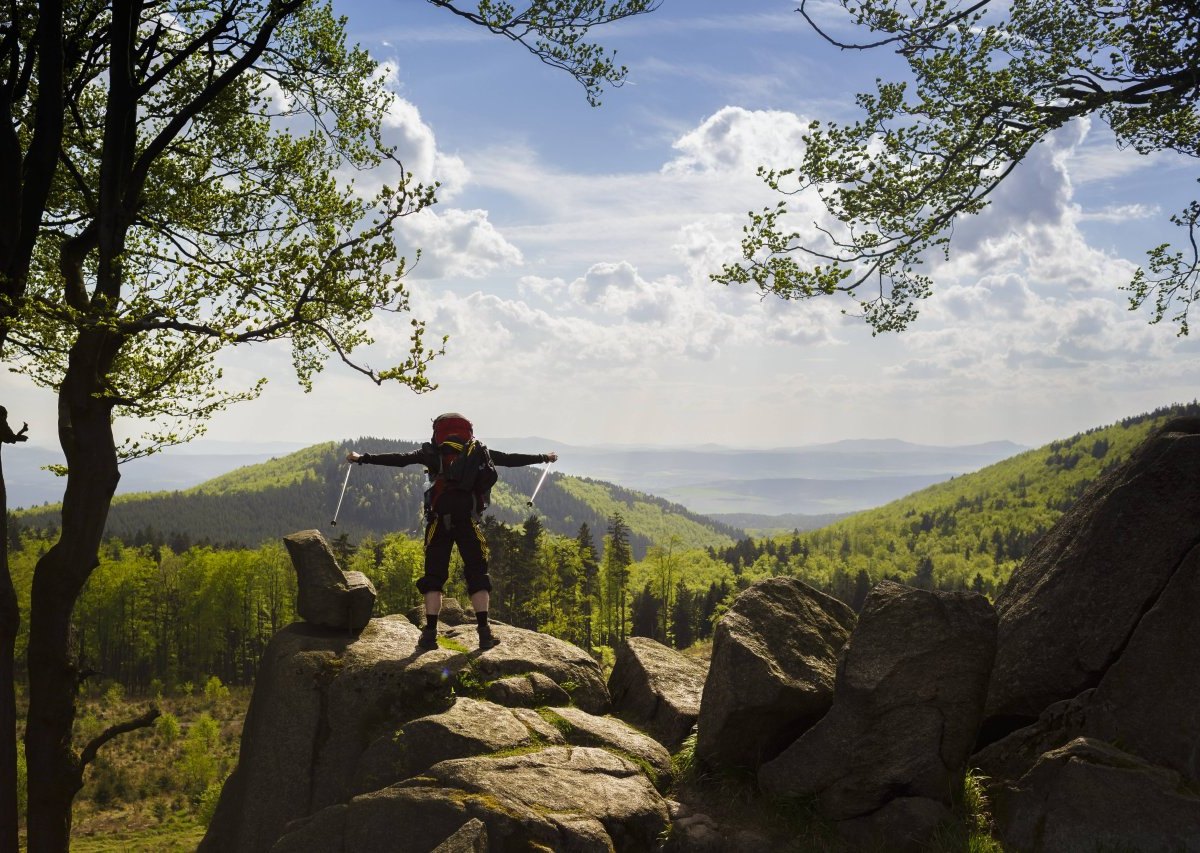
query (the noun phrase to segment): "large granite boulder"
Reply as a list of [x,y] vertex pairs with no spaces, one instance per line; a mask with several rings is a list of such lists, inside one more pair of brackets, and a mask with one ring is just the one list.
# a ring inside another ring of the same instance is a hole
[[542,741],[543,737],[508,709],[490,702],[480,701],[465,696],[458,698],[450,708],[443,712],[418,718],[402,725],[394,732],[380,736],[366,748],[357,761],[352,789],[356,793],[370,792],[418,774],[439,761],[528,747]]
[[953,820],[953,812],[942,800],[918,796],[896,796],[876,811],[861,817],[849,819],[836,823],[836,832],[852,851],[885,851],[889,853],[924,853],[931,848],[930,840],[941,826]]
[[1129,643],[1144,615],[1152,609],[1200,537],[1200,418],[1173,419],[1153,433],[1125,463],[1102,475],[1034,548],[1027,560],[1016,570],[996,602],[999,617],[998,648],[986,710],[985,739],[993,740],[1035,719],[1051,703],[1072,698],[1098,684]]
[[838,653],[857,621],[851,608],[794,578],[779,577],[757,582],[740,594],[716,627],[710,666],[704,685],[699,715],[696,756],[711,768],[756,770],[763,762],[772,759],[823,716],[831,705]]
[[620,716],[644,727],[665,746],[673,750],[678,748],[694,727],[699,714],[700,702],[708,667],[650,638],[630,637],[617,648],[613,669],[608,680],[608,689],[612,699],[614,711]]
[[369,744],[406,720],[449,708],[454,703],[453,680],[446,675],[447,653],[420,654],[416,646],[420,631],[401,617],[386,617],[372,621],[357,637],[297,622],[277,633],[265,649],[243,729],[238,765],[225,784],[214,817],[199,850],[232,853],[269,850],[287,823],[347,797],[356,761]]
[[[1161,840],[1195,820],[1190,832],[1200,850],[1200,815],[1190,809],[1196,802],[1170,793],[1200,792],[1200,624],[1200,548],[1191,550],[1148,612],[1139,621],[1128,643],[1095,687],[1049,707],[1032,723],[989,745],[971,758],[988,781],[988,794],[1005,818],[996,822],[999,838],[1013,850],[1051,850],[1078,829],[1083,840],[1075,849],[1088,849],[1086,839],[1117,849],[1174,849]],[[1086,816],[1094,807],[1089,800],[1107,798],[1130,804],[1115,806],[1089,825]],[[1044,818],[1042,830],[1025,813]]]
[[477,818],[473,818],[465,824],[451,836],[435,848],[431,853],[487,853],[488,847],[488,839],[486,825]]
[[[393,782],[418,766],[492,749],[525,748],[562,741],[561,734],[530,709],[505,709],[464,702],[464,698],[483,699],[489,681],[520,673],[538,673],[568,691],[581,709],[602,714],[610,703],[599,665],[583,651],[554,638],[509,626],[495,627],[504,644],[484,652],[476,650],[474,626],[444,629],[445,647],[423,653],[415,646],[421,632],[401,615],[372,620],[357,636],[298,622],[275,636],[265,651],[244,727],[238,767],[227,781],[200,850],[224,853],[259,853],[270,849],[289,822],[344,803],[373,783],[368,774]],[[446,838],[469,818],[460,812],[449,816],[440,839]],[[396,735],[412,726],[422,740],[396,741]]]
[[668,782],[672,771],[671,757],[665,748],[657,741],[614,717],[593,715],[574,707],[560,707],[545,711],[552,721],[566,723],[562,728],[567,742],[573,745],[603,747],[625,755],[643,764],[654,782],[661,788]]
[[1099,850],[1126,851],[1178,851],[1192,853],[1200,852],[1200,794],[1174,771],[1152,765],[1109,744],[1082,736],[1041,756],[1029,772],[1016,783],[992,790],[996,834],[1008,850],[1024,853],[1092,853]]
[[[832,821],[853,821],[854,836],[869,837],[871,822],[877,822],[880,838],[896,837],[896,827],[909,815],[920,819],[914,835],[932,830],[940,818],[948,815],[951,795],[974,746],[983,709],[996,640],[996,616],[986,597],[971,593],[930,592],[884,581],[869,593],[854,632],[841,653],[830,712],[776,758],[759,769],[760,788],[770,795],[816,799],[819,812]],[[913,837],[913,845],[929,840]]]
[[[540,672],[566,690],[574,704],[590,713],[603,714],[609,712],[611,701],[601,667],[595,659],[578,647],[549,635],[492,622],[492,632],[502,643],[472,660],[472,671],[475,678],[485,683],[511,676]],[[474,625],[449,627],[443,634],[454,643],[469,648],[477,647],[477,633]]]
[[1043,754],[1059,748],[1082,734],[1094,689],[1090,689],[1071,699],[1055,703],[1044,710],[1035,723],[1021,728],[986,746],[971,756],[970,765],[981,773],[990,794],[996,787],[1016,782],[1030,770]]
[[358,633],[363,629],[371,618],[377,594],[372,582],[360,572],[344,572],[338,565],[331,548],[320,531],[314,529],[294,533],[283,539],[297,575],[297,611],[303,620],[313,625]]
[[1097,686],[1089,704],[1083,731],[1089,736],[1112,742],[1152,763],[1176,770],[1192,785],[1200,783],[1200,587],[1200,546],[1192,549],[1153,606],[1138,623],[1131,639]]
[[487,697],[498,704],[513,708],[519,707],[534,708],[541,706],[564,706],[570,704],[571,697],[557,682],[540,672],[533,672],[521,675],[504,677],[489,683],[486,690]]
[[484,824],[492,850],[549,850],[577,853],[653,850],[669,819],[666,803],[635,764],[610,752],[596,748],[552,747],[536,752],[511,756],[458,759],[436,764],[419,777],[336,805],[290,827],[272,853],[324,853],[333,849],[349,853],[424,853],[473,818]]

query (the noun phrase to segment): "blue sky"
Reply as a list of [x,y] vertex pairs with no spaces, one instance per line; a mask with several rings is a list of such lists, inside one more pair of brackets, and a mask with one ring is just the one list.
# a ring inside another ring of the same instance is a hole
[[[786,303],[714,284],[707,277],[735,254],[747,211],[775,201],[754,176],[756,165],[787,166],[809,119],[854,119],[854,94],[903,69],[887,52],[838,53],[809,31],[790,0],[666,0],[654,14],[599,29],[594,34],[629,67],[629,82],[590,109],[578,84],[514,46],[418,0],[334,0],[355,39],[386,65],[396,97],[386,127],[408,169],[443,182],[440,205],[404,224],[403,249],[423,248],[423,260],[409,280],[415,314],[452,339],[431,370],[440,390],[419,397],[399,388],[379,388],[333,363],[307,396],[289,378],[288,352],[261,348],[225,360],[231,382],[271,377],[263,398],[215,417],[208,436],[225,441],[315,441],[368,434],[421,439],[440,410],[466,411],[484,438],[539,435],[570,443],[797,445],[848,438],[894,437],[924,443],[962,444],[1003,438],[1034,445],[1194,395],[1200,339],[1178,339],[1170,325],[1148,326],[1148,313],[1130,313],[1120,290],[1148,247],[1177,236],[1167,220],[1196,191],[1194,161],[1117,150],[1099,123],[1068,128],[1040,147],[997,194],[991,210],[957,228],[952,261],[934,267],[937,293],[910,332],[874,338],[836,302]],[[381,367],[402,355],[407,319],[380,318],[368,361]],[[53,402],[46,395],[21,394],[36,435],[53,436]],[[821,12],[835,30],[845,14],[831,4]]]

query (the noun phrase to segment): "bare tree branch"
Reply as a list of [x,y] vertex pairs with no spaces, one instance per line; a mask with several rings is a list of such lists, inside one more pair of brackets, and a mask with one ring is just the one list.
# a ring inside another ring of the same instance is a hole
[[78,766],[81,780],[85,768],[95,759],[100,748],[119,735],[148,727],[161,715],[161,710],[153,705],[148,711],[138,717],[110,727],[94,738],[85,746],[81,753]]

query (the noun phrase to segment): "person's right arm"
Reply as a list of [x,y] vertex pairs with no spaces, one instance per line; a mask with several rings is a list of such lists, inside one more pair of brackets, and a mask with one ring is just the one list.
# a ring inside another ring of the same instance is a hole
[[361,454],[351,450],[346,457],[346,461],[351,463],[381,465],[393,467],[402,467],[414,464],[423,464],[425,460],[420,450],[406,453]]

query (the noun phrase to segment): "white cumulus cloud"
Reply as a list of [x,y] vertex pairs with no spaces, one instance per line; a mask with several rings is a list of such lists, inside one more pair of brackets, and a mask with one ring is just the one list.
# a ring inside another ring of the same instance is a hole
[[480,278],[502,267],[515,267],[521,265],[523,259],[521,251],[501,235],[489,220],[487,211],[479,209],[466,210],[451,208],[440,211],[435,207],[406,218],[401,227],[406,240],[421,250],[421,258],[413,273],[417,278]]
[[704,120],[699,126],[680,137],[672,146],[680,153],[661,168],[665,174],[687,174],[721,172],[753,176],[758,166],[777,168],[793,163],[803,149],[803,138],[809,122],[794,113],[774,110],[750,110],[735,106],[726,106]]

